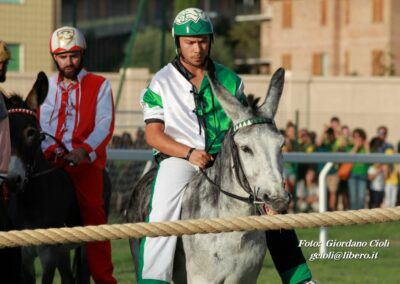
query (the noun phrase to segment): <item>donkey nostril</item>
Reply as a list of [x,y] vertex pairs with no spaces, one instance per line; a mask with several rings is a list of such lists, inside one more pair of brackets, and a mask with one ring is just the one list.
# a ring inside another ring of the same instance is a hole
[[263,197],[263,201],[266,202],[270,200],[269,196],[266,194],[264,194]]
[[36,130],[34,129],[28,129],[26,133],[26,135],[28,138],[31,137],[35,136],[36,132]]

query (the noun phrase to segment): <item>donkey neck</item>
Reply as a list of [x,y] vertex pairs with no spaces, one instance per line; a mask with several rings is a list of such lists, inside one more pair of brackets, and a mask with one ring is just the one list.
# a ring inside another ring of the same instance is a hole
[[[232,154],[232,149],[229,142],[235,143],[232,141],[227,141],[234,138],[227,136],[231,134],[229,132],[223,143],[220,153],[217,157],[213,167],[208,169],[206,173],[215,183],[217,186],[213,185],[213,187],[219,186],[223,190],[241,197],[248,198],[249,194],[239,183],[234,168],[239,165],[234,165]],[[213,191],[218,191],[218,205],[219,216],[241,216],[254,214],[255,210],[254,206],[226,195],[216,188],[212,188]]]

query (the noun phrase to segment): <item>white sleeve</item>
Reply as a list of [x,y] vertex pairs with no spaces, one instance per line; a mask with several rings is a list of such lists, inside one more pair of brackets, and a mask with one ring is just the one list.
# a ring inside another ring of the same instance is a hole
[[96,155],[94,151],[104,142],[111,137],[112,133],[114,118],[114,112],[113,97],[112,93],[111,86],[108,80],[105,80],[99,90],[97,101],[95,121],[95,126],[92,132],[84,142],[90,146],[92,150],[89,154],[92,161],[95,159]]

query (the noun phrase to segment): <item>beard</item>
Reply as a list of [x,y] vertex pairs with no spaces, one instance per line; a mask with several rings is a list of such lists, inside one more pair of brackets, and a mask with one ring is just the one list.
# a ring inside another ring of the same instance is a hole
[[200,60],[195,60],[189,59],[185,57],[182,55],[181,54],[181,58],[184,63],[185,61],[185,63],[197,68],[201,68],[201,67],[205,66],[206,61],[207,57],[203,58],[199,61]]
[[71,79],[75,79],[79,73],[82,68],[82,65],[80,65],[77,67],[76,67],[72,65],[61,68],[58,66],[59,71],[64,78]]
[[0,70],[0,82],[2,83],[6,81],[6,70]]

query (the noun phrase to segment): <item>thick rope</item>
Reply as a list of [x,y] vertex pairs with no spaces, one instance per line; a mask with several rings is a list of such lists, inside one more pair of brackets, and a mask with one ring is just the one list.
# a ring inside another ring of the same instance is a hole
[[304,228],[310,228],[324,226],[346,226],[356,224],[367,224],[400,221],[400,206],[395,208],[373,209],[366,209],[351,211],[341,211],[318,213],[307,213],[264,216],[254,216],[230,218],[224,218],[189,220],[169,222],[139,223],[134,223],[66,228],[28,230],[18,231],[0,232],[0,247],[11,247],[44,244],[72,243],[118,239],[165,236],[175,235],[176,236],[211,233],[216,233],[238,231],[269,230]]

